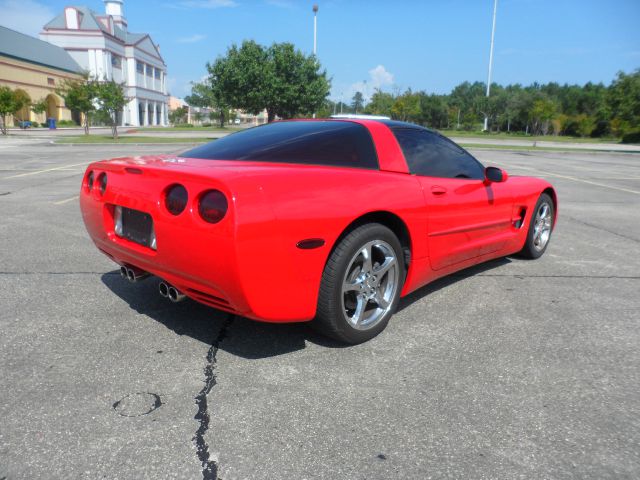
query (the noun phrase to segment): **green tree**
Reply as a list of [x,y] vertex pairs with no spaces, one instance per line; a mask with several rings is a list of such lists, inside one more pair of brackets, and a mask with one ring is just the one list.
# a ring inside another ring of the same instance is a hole
[[577,133],[582,137],[586,137],[591,135],[596,126],[594,118],[586,114],[580,114],[576,116],[575,115],[574,119],[576,126]]
[[289,43],[276,43],[267,48],[253,41],[244,41],[240,47],[234,44],[229,49],[225,57],[220,57],[212,64],[208,65],[209,75],[208,86],[222,98],[230,107],[244,110],[256,115],[266,108],[269,121],[273,121],[275,117],[290,118],[297,114],[311,114],[319,108],[329,93],[330,83],[315,56],[306,56]]
[[112,80],[97,83],[95,87],[96,91],[96,99],[100,110],[110,121],[112,132],[112,137],[115,139],[119,138],[117,129],[118,123],[118,115],[129,101],[125,95],[123,85]]
[[270,73],[270,86],[265,107],[268,113],[268,118],[271,122],[276,115],[282,118],[291,118],[299,114],[308,115],[317,111],[322,105],[330,91],[330,83],[326,76],[326,72],[321,70],[320,64],[314,55],[307,56],[297,49],[290,43],[274,43],[267,51],[267,56]]
[[449,107],[445,96],[431,94],[433,95],[428,95],[424,92],[420,92],[418,95],[420,112],[418,122],[423,125],[439,129],[448,126],[449,120]]
[[359,91],[357,91],[352,98],[352,101],[351,106],[355,112],[356,115],[360,109],[361,112],[362,111],[364,106],[364,99],[363,94]]
[[[220,77],[220,72],[224,71],[225,65],[216,62],[214,65],[206,64],[210,74],[210,78],[202,83],[192,83],[192,94],[185,97],[185,101],[192,106],[211,109],[210,118],[214,121],[214,115],[218,117],[220,128],[224,128],[229,111],[229,103],[222,88],[222,82],[217,81]],[[216,81],[211,80],[216,79]]]
[[530,116],[533,126],[533,133],[545,135],[547,134],[551,125],[551,121],[557,113],[557,105],[551,100],[545,98],[541,98],[534,101],[533,105],[530,111]]
[[41,114],[47,111],[47,103],[45,99],[41,99],[31,104],[31,111],[36,114]]
[[366,113],[374,115],[378,115],[391,116],[392,112],[391,112],[395,99],[393,95],[389,93],[384,92],[379,89],[376,89],[372,96],[370,101],[367,105],[365,109]]
[[640,131],[640,69],[630,74],[619,72],[616,79],[614,80],[607,93],[607,103],[611,113],[613,127],[616,134],[621,136],[629,132],[636,131]]
[[27,114],[27,118],[23,118],[22,115],[24,107],[29,107],[31,104],[31,99],[25,91],[21,90],[14,90],[14,102],[21,107],[14,113],[18,116],[18,120],[21,121],[30,120]]
[[3,135],[7,135],[7,117],[14,115],[27,105],[25,97],[12,90],[8,87],[0,86],[0,129]]
[[397,97],[391,109],[392,117],[397,120],[417,122],[421,114],[420,105],[420,98],[419,94],[415,94],[409,89],[404,93]]
[[188,111],[188,107],[182,106],[174,110],[169,113],[169,121],[174,125],[181,123],[185,123],[187,121]]
[[83,125],[85,134],[89,135],[90,114],[97,110],[97,82],[89,77],[86,72],[83,79],[79,80],[65,80],[61,88],[57,89],[57,93],[64,99],[66,107],[72,110],[76,110],[82,114]]

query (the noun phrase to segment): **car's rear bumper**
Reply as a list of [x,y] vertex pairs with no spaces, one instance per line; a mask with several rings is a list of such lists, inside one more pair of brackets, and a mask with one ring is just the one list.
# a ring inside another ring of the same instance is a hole
[[[89,235],[100,250],[121,266],[135,267],[160,278],[194,300],[213,307],[261,321],[274,322],[309,321],[315,316],[318,276],[324,262],[325,252],[300,250],[284,242],[270,206],[260,198],[261,192],[249,191],[237,196],[226,179],[185,175],[181,182],[189,192],[189,205],[182,213],[173,216],[165,207],[162,193],[175,183],[175,175],[165,175],[160,171],[127,166],[133,162],[112,161],[90,164],[80,192],[80,203],[83,219]],[[155,250],[116,235],[114,214],[116,206],[137,210],[149,214],[153,220],[156,242]],[[200,195],[211,188],[224,192],[229,204],[227,214],[218,224],[207,223],[199,216],[197,202]],[[107,187],[103,193],[97,188],[87,189],[87,175],[91,170],[97,180],[103,172],[108,174]],[[132,175],[126,169],[144,172]],[[310,262],[314,262],[315,268],[305,268]],[[243,188],[257,188],[250,185]]]

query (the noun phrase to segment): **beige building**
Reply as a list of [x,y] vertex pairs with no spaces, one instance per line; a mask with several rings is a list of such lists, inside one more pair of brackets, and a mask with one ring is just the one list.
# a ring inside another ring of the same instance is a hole
[[[63,99],[56,93],[56,89],[61,87],[66,79],[81,79],[81,70],[79,66],[64,49],[40,40],[4,27],[0,26],[0,85],[7,86],[13,90],[21,90],[26,93],[32,103],[45,100],[47,108],[43,114],[35,114],[27,106],[15,115],[15,122],[28,121],[44,123],[48,117],[58,120],[71,120],[80,121],[80,114],[74,114],[65,107]],[[13,119],[8,119],[8,126],[13,126]]]

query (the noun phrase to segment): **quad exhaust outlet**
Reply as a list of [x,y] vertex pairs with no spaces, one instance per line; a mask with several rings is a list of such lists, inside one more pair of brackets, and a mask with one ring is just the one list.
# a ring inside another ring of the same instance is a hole
[[121,266],[120,271],[121,276],[126,279],[133,283],[142,280],[146,278],[151,275],[149,273],[135,267]]
[[177,303],[182,301],[186,299],[186,296],[177,289],[169,284],[163,281],[159,282],[159,291],[160,295],[166,298],[169,298],[172,302]]

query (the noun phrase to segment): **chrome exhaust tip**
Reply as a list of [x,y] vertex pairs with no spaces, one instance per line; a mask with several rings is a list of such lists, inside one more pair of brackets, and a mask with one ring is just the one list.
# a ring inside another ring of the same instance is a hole
[[[135,267],[121,267],[121,274],[131,282],[133,283],[142,280],[146,278],[151,275],[149,273]],[[124,273],[122,272],[124,268]]]
[[186,296],[180,292],[175,288],[175,287],[171,286],[168,289],[168,296],[171,301],[175,303],[180,302],[186,299]]
[[165,282],[161,281],[159,284],[159,292],[162,297],[168,298],[169,294],[169,287]]

